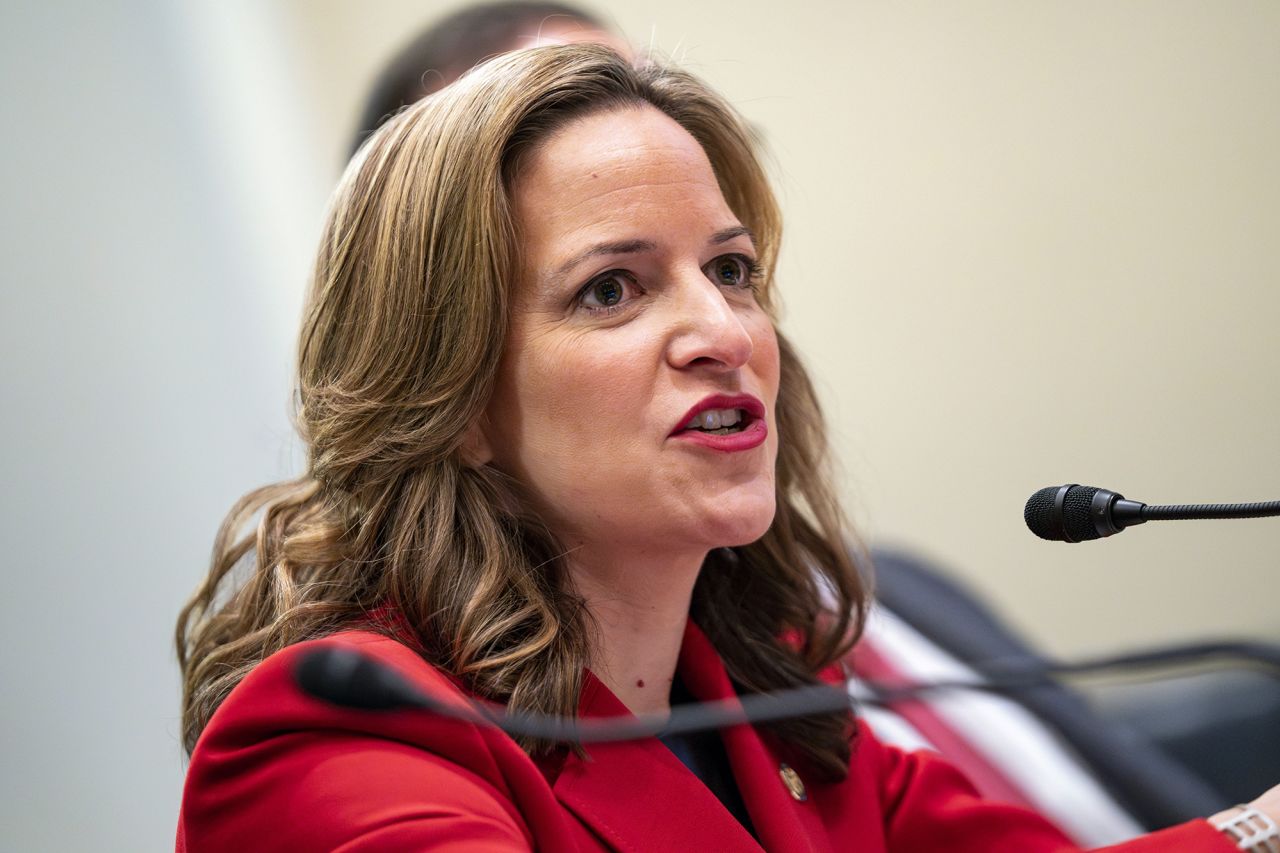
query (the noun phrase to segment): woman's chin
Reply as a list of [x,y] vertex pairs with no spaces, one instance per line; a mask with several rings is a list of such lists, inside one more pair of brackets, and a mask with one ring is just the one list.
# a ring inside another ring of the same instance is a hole
[[699,531],[701,540],[711,547],[734,547],[748,544],[761,538],[769,529],[776,511],[776,502],[771,493],[767,498],[739,504],[727,512],[719,512],[706,519]]

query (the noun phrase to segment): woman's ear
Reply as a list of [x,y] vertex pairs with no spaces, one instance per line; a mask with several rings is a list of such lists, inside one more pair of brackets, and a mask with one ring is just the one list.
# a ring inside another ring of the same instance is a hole
[[462,442],[459,448],[460,457],[465,466],[475,468],[481,467],[492,461],[493,455],[492,448],[483,426],[484,416],[474,421],[464,432]]

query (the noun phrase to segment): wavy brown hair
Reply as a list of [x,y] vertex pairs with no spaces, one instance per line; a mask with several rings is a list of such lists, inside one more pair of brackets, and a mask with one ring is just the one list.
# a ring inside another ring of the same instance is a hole
[[[764,270],[760,303],[776,317],[771,283],[781,234],[779,211],[743,121],[697,78],[653,63],[635,67],[605,48],[578,45],[531,49],[495,59],[406,111],[373,135],[344,174],[327,218],[300,341],[297,423],[310,452],[306,476],[249,493],[231,510],[216,539],[210,572],[178,618],[177,649],[184,676],[183,733],[188,752],[227,693],[260,661],[289,644],[359,625],[410,640],[430,663],[461,678],[475,693],[521,710],[574,715],[591,643],[589,615],[567,581],[561,548],[512,481],[490,467],[466,465],[462,444],[490,397],[508,323],[508,299],[519,247],[508,190],[520,156],[567,122],[591,112],[649,104],[681,124],[706,150],[728,205],[756,237]],[[827,473],[825,432],[814,390],[791,345],[781,337],[776,516],[765,536],[750,545],[711,552],[695,587],[691,614],[707,634],[742,692],[759,692],[806,685],[848,649],[861,629],[867,596],[848,551],[847,530]],[[849,718],[830,713],[783,721],[768,726],[796,758],[824,778],[842,778],[849,761]],[[554,745],[526,739],[521,746],[534,753]]]

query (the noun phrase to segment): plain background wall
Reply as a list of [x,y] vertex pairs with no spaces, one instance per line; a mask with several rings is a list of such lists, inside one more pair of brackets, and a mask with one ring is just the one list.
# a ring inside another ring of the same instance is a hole
[[[1037,487],[1071,481],[1107,486],[1151,503],[1279,498],[1280,322],[1280,7],[1271,2],[1016,2],[774,4],[660,1],[594,5],[634,41],[675,57],[725,92],[765,134],[789,229],[780,273],[788,333],[799,343],[825,395],[845,491],[865,537],[941,559],[1047,650],[1065,656],[1223,633],[1280,641],[1277,522],[1227,522],[1143,527],[1106,542],[1067,546],[1038,542],[1021,525],[1021,504]],[[214,528],[239,493],[297,470],[288,419],[293,336],[324,200],[339,172],[363,93],[379,63],[418,27],[453,4],[319,0],[80,3],[8,3],[0,13],[0,85],[3,97],[0,359],[5,594],[1,600],[0,848],[18,850],[159,850],[171,844],[182,771],[171,633],[177,609],[202,576]]]

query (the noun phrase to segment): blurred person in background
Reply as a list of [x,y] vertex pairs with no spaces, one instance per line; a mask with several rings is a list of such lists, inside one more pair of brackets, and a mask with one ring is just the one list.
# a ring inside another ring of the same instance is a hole
[[467,6],[431,24],[412,39],[391,58],[377,76],[364,104],[352,148],[352,154],[375,129],[405,107],[442,88],[485,59],[514,50],[542,45],[587,42],[607,45],[627,56],[630,51],[629,44],[594,15],[579,7],[557,2],[493,2]]
[[[444,702],[480,696],[520,710],[586,717],[669,712],[671,706],[820,683],[858,638],[870,597],[846,548],[849,531],[826,474],[823,418],[803,366],[777,328],[773,278],[781,219],[743,121],[696,78],[655,64],[637,67],[602,47],[528,49],[492,61],[387,123],[349,165],[330,211],[300,345],[299,425],[310,452],[306,477],[249,493],[223,524],[209,576],[179,620],[186,744],[192,753],[179,828],[178,849],[651,849],[1072,850],[1071,841],[1033,812],[983,800],[962,776],[935,755],[889,748],[848,712],[823,713],[715,733],[584,746],[507,735],[491,727],[414,713],[370,714],[329,706],[297,691],[292,667],[310,648],[357,648]],[[1235,851],[1233,819],[1275,823],[1280,788],[1246,808],[1187,823],[1115,849]]]

